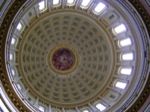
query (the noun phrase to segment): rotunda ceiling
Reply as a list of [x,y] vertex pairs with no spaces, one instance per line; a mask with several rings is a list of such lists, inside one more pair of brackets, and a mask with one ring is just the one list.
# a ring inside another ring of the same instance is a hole
[[[7,78],[13,90],[6,89],[7,92],[14,91],[21,103],[16,105],[25,105],[30,111],[55,112],[87,112],[110,111],[123,111],[129,107],[129,105],[133,103],[136,96],[143,88],[147,80],[141,80],[148,77],[148,67],[147,58],[144,53],[149,51],[145,43],[148,42],[144,36],[148,36],[147,31],[138,14],[132,12],[133,8],[131,4],[127,1],[81,0],[43,0],[39,1],[28,1],[21,3],[20,1],[20,8],[12,19],[9,25],[9,30],[7,34],[7,37],[4,42],[5,43],[4,54],[5,67],[7,71]],[[20,110],[27,110],[20,106]],[[3,83],[6,81],[3,75]],[[7,88],[7,84],[3,85]],[[143,27],[138,27],[143,24]],[[13,97],[11,92],[10,96]],[[17,3],[15,0],[14,4]]]
[[106,84],[111,79],[113,71],[112,67],[113,65],[113,55],[112,50],[113,46],[111,45],[109,37],[102,27],[89,17],[87,15],[83,15],[74,11],[61,10],[61,12],[56,12],[53,14],[44,15],[34,21],[31,26],[24,30],[24,34],[22,36],[22,40],[19,41],[20,44],[17,47],[19,51],[16,56],[17,58],[16,60],[19,65],[17,68],[22,79],[23,84],[36,96],[43,98],[44,101],[52,102],[60,105],[81,105],[82,102],[87,104],[89,100],[93,100],[99,96]]

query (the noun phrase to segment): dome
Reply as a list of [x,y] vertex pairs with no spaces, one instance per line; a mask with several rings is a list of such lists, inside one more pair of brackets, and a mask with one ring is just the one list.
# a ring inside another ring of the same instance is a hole
[[30,1],[28,0],[16,1],[11,2],[1,2],[7,7],[2,15],[2,20],[0,30],[1,36],[0,43],[1,55],[0,53],[1,86],[2,102],[8,102],[4,104],[10,111],[57,112],[122,112],[124,111],[135,112],[141,109],[146,110],[148,107],[149,102],[146,100],[149,96],[150,89],[149,88],[149,42],[150,44],[149,36],[149,22],[149,15],[140,3],[139,1],[124,1],[120,0],[116,1],[104,0],[46,0]]

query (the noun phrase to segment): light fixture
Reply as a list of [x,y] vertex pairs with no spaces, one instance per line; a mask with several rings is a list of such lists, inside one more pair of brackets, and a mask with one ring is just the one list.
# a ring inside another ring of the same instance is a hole
[[133,60],[133,53],[131,51],[130,53],[126,53],[122,54],[122,60],[129,61]]
[[123,24],[121,24],[117,26],[112,30],[114,30],[114,34],[119,34],[125,32],[127,30],[125,25]]
[[96,108],[100,110],[100,111],[104,111],[106,108],[103,104],[99,103],[96,105]]
[[103,3],[101,2],[99,3],[98,3],[94,9],[94,13],[97,14],[101,13],[106,7],[107,6]]
[[115,87],[122,89],[126,89],[125,88],[127,84],[123,82],[117,81],[115,85]]

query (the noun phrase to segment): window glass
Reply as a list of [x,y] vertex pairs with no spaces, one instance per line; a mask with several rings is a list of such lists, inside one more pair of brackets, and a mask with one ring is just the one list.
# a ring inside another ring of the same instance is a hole
[[13,37],[11,40],[11,44],[14,45],[16,41]]
[[96,108],[100,110],[101,111],[105,110],[107,108],[105,106],[100,103],[99,102],[96,106]]
[[119,34],[126,31],[127,30],[125,25],[123,24],[121,24],[119,25],[114,28],[114,32],[115,34]]
[[115,87],[122,89],[126,89],[125,88],[127,84],[123,82],[118,81],[117,83],[116,81]]
[[84,110],[81,112],[90,112],[88,110]]
[[21,86],[18,82],[17,87],[20,91],[21,90]]
[[39,106],[39,110],[42,112],[44,112],[44,107],[43,106]]
[[57,5],[61,2],[59,0],[53,0],[53,5]]
[[13,69],[11,69],[11,72],[14,77],[15,74],[15,70]]
[[122,54],[122,59],[128,61],[133,60],[133,53],[126,53]]
[[127,39],[123,39],[119,41],[119,45],[122,47],[128,46],[132,44],[131,41],[131,39],[129,38],[125,38]]
[[11,52],[9,55],[9,59],[12,60],[13,60],[13,54]]
[[17,31],[18,29],[20,31],[22,28],[22,24],[20,23],[18,23],[17,27]]
[[83,8],[87,8],[92,0],[82,0],[81,7]]
[[94,7],[94,11],[97,15],[98,14],[103,11],[106,7],[106,5],[105,4],[100,2],[100,4],[99,2],[95,8]]
[[67,4],[69,5],[73,5],[75,0],[67,0]]
[[121,68],[120,71],[121,74],[130,75],[132,71],[132,68]]
[[39,10],[42,11],[46,8],[45,3],[45,1],[41,1],[38,5],[39,5]]

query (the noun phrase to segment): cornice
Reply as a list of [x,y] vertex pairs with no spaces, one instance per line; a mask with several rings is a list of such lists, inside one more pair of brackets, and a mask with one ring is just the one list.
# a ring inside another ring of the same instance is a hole
[[134,7],[138,12],[143,20],[147,28],[149,34],[150,36],[150,15],[149,14],[142,4],[139,0],[128,0]]
[[[146,84],[143,90],[140,95],[136,101],[127,111],[128,112],[137,112],[139,109],[140,111],[140,109],[145,102],[149,96],[150,90],[150,74],[149,72],[149,76]],[[140,15],[142,19],[146,26],[147,32],[148,30],[149,38],[150,36],[150,16],[149,14],[139,0],[128,0],[134,7]],[[149,47],[149,42],[148,45]]]

